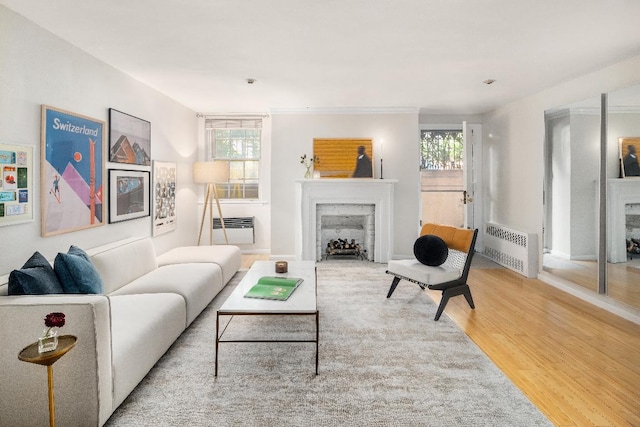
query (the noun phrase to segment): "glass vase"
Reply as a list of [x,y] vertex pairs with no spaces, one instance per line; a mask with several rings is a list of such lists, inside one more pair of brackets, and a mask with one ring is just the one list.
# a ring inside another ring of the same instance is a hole
[[38,339],[38,352],[43,353],[52,351],[56,349],[58,344],[58,337],[56,328],[48,328],[43,331],[43,335]]
[[306,171],[304,177],[306,179],[307,179],[311,178],[312,174],[311,173],[311,165],[307,166],[306,167]]

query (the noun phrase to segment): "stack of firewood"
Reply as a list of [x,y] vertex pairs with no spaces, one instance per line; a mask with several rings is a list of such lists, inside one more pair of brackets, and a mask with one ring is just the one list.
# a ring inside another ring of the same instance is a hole
[[351,242],[345,239],[339,239],[335,240],[331,239],[327,246],[327,249],[360,249],[360,245],[356,243],[354,239],[351,239]]

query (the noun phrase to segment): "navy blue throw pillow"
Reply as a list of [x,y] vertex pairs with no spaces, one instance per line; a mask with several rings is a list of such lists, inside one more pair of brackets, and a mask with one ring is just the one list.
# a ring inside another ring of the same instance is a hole
[[448,248],[443,239],[438,236],[426,234],[420,237],[414,242],[414,255],[420,263],[430,266],[438,266],[444,263],[448,256]]
[[90,294],[101,294],[104,288],[102,280],[97,270],[91,261],[89,256],[81,249],[72,245],[67,254],[59,253],[54,260],[54,269],[59,278],[65,293]]
[[10,274],[8,282],[8,295],[31,295],[54,294],[63,293],[63,289],[59,280],[49,262],[41,253],[35,252],[20,270],[13,270]]

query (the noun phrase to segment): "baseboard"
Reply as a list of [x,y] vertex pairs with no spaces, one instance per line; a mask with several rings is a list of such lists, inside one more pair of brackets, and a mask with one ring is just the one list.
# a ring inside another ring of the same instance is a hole
[[294,255],[270,255],[269,258],[269,260],[274,261],[280,260],[289,261],[296,261],[296,256]]
[[271,250],[267,249],[241,249],[241,254],[269,254]]
[[584,289],[568,281],[559,278],[546,272],[538,272],[538,279],[548,284],[574,296],[632,322],[640,325],[640,310],[614,300],[607,296],[594,293]]

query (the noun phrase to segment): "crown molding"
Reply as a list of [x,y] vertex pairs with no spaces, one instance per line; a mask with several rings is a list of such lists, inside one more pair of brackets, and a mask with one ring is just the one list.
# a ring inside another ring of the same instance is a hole
[[345,115],[352,114],[419,114],[419,107],[353,107],[304,107],[302,108],[271,108],[270,110],[271,114],[343,114]]
[[[569,107],[571,108],[551,109],[545,111],[545,117],[551,119],[573,114],[580,115],[600,115],[601,112],[600,107]],[[640,114],[640,106],[613,106],[608,108],[608,114]]]

